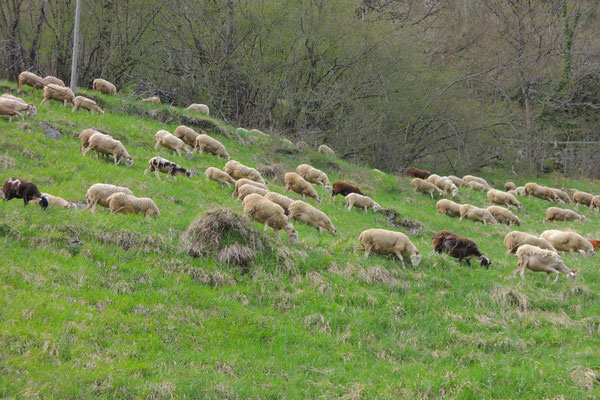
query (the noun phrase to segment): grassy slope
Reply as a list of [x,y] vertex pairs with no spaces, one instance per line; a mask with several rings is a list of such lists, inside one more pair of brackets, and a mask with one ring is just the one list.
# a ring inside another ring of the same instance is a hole
[[[0,243],[3,249],[0,270],[0,397],[82,398],[195,397],[222,398],[375,398],[420,397],[503,398],[582,397],[600,395],[597,377],[600,372],[600,276],[596,257],[564,256],[566,264],[578,270],[581,276],[574,284],[561,277],[556,286],[545,281],[544,275],[527,272],[524,282],[511,277],[517,258],[505,255],[501,240],[510,228],[455,220],[435,213],[435,201],[412,192],[408,179],[382,175],[310,152],[291,157],[275,153],[267,141],[248,146],[218,135],[234,158],[249,165],[283,163],[288,171],[304,161],[326,170],[331,180],[345,179],[363,186],[381,205],[421,221],[428,229],[411,238],[425,256],[419,267],[402,269],[396,260],[375,255],[366,260],[355,252],[359,232],[370,227],[391,228],[384,216],[342,209],[342,199],[319,206],[332,220],[340,234],[333,236],[297,223],[301,245],[281,247],[295,259],[287,264],[263,254],[249,275],[206,259],[193,259],[184,254],[178,242],[180,233],[203,211],[222,205],[241,212],[241,204],[233,200],[230,191],[200,177],[172,182],[141,174],[151,156],[161,155],[202,173],[207,166],[223,167],[225,161],[210,155],[196,155],[191,161],[153,148],[155,132],[160,129],[174,130],[175,126],[118,112],[108,112],[102,117],[72,111],[54,103],[38,106],[38,117],[23,124],[0,119],[0,157],[1,180],[14,176],[34,180],[42,190],[74,201],[83,199],[88,186],[99,181],[127,186],[137,195],[154,198],[163,215],[154,221],[131,215],[109,215],[104,208],[95,213],[23,206],[21,201],[0,202]],[[442,256],[429,256],[432,232],[445,228],[476,240],[481,250],[493,260],[491,269],[461,266]],[[80,142],[73,136],[88,126],[103,130],[121,139],[136,162],[132,168],[118,166],[78,153]],[[591,237],[600,237],[597,215],[582,209],[589,222],[541,224],[548,202],[523,197],[522,230],[538,233],[551,227],[572,228]],[[113,109],[151,106],[133,104],[130,99],[100,97],[103,106]],[[45,136],[36,121],[58,125],[66,136],[56,141]],[[485,194],[463,188],[458,200],[485,206]],[[557,184],[600,193],[599,182],[561,181]],[[67,251],[66,241],[79,237],[85,244],[76,256]],[[41,92],[26,93],[25,98],[39,104]],[[503,177],[489,176],[497,188],[503,186]],[[341,164],[340,172],[326,166],[331,160]]]

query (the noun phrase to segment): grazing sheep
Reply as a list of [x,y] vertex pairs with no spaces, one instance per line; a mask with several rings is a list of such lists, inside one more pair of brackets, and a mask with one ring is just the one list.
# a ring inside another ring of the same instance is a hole
[[593,195],[585,192],[579,191],[575,191],[573,195],[573,201],[577,206],[580,205],[591,206],[592,201],[594,197]]
[[144,98],[140,101],[144,102],[148,102],[154,104],[161,104],[161,102],[160,98],[156,96],[151,96],[153,97]]
[[507,253],[516,253],[517,249],[521,246],[525,244],[531,245],[557,253],[559,252],[553,247],[551,243],[544,239],[528,233],[518,231],[514,231],[507,234],[504,239],[504,245],[507,249]]
[[422,179],[424,180],[428,178],[431,174],[429,171],[413,167],[409,167],[406,171],[406,175],[409,176]]
[[495,224],[498,222],[494,217],[488,210],[476,207],[471,205],[466,204],[461,206],[460,211],[460,216],[459,220],[465,218],[475,221],[482,222],[486,227],[487,223]]
[[467,175],[463,177],[463,180],[468,183],[472,182],[476,182],[488,188],[488,190],[492,188],[489,184],[485,179],[470,175]]
[[21,99],[17,100],[5,97],[0,97],[0,115],[5,115],[9,117],[9,122],[12,122],[12,117],[17,116],[21,118],[24,122],[24,117],[23,112],[26,112],[27,116],[31,118],[35,117],[37,114],[37,110],[34,104],[28,104],[24,103]]
[[133,165],[133,161],[120,141],[107,137],[107,135],[96,133],[90,137],[88,147],[83,152],[84,157],[89,150],[94,150],[96,153],[96,157],[98,160],[98,153],[113,155],[115,165],[118,165],[124,158],[126,167],[130,167]]
[[49,84],[43,88],[43,99],[40,104],[44,104],[46,102],[50,100],[54,100],[62,102],[65,108],[67,103],[72,103],[75,96],[73,92],[70,88],[53,84]]
[[273,229],[279,240],[281,241],[280,230],[284,230],[293,244],[298,243],[298,234],[286,217],[283,208],[277,204],[257,194],[250,194],[242,202],[244,213],[246,214],[259,223],[264,223],[264,229],[266,232],[268,225]]
[[439,213],[445,214],[451,217],[456,217],[454,218],[460,217],[460,209],[461,205],[450,200],[446,199],[440,199],[436,204],[436,208]]
[[45,85],[43,78],[31,72],[27,71],[24,71],[19,74],[18,81],[18,90],[21,91],[23,85],[29,86],[35,89],[43,89]]
[[[46,193],[42,193],[42,196],[47,198],[48,203],[50,206],[54,206],[63,208],[68,209],[77,209],[77,205],[75,203],[71,202],[68,201],[56,196],[51,195]],[[38,199],[35,201],[38,202],[42,200]]]
[[515,184],[512,182],[506,182],[504,186],[505,193],[506,192],[508,192],[510,190],[515,190],[517,188]]
[[2,190],[5,200],[8,201],[15,198],[24,200],[24,205],[27,206],[29,202],[34,200],[39,199],[39,205],[44,209],[46,209],[49,203],[48,198],[46,197],[40,192],[35,184],[19,178],[8,178],[4,184]]
[[475,243],[471,240],[467,238],[461,237],[451,232],[443,230],[436,233],[432,239],[433,245],[433,252],[440,253],[445,253],[454,258],[458,258],[461,264],[463,259],[466,260],[468,266],[470,266],[470,260],[474,258],[478,260],[484,266],[488,268],[491,263],[489,259],[482,254]]
[[334,235],[337,233],[335,229],[327,215],[311,205],[300,200],[296,200],[289,205],[288,210],[290,218],[307,224],[319,230],[320,234],[324,228]]
[[552,221],[573,221],[575,220],[586,221],[586,217],[578,214],[571,210],[558,208],[559,207],[549,207],[546,211],[545,215],[546,217],[543,222]]
[[149,172],[154,172],[156,177],[160,180],[159,172],[166,173],[168,178],[168,176],[172,176],[175,181],[176,179],[176,175],[182,174],[188,176],[186,177],[191,178],[197,175],[197,173],[193,171],[184,168],[175,163],[165,159],[157,156],[150,159],[149,162],[149,168],[144,171],[144,176]]
[[205,172],[206,180],[207,182],[211,180],[221,183],[222,187],[225,183],[229,187],[231,187],[231,184],[235,185],[236,181],[227,173],[217,168],[213,167],[208,167]]
[[346,196],[346,206],[349,212],[352,207],[362,208],[366,214],[368,208],[373,208],[373,212],[377,212],[382,208],[379,204],[373,201],[370,197],[357,194],[358,193],[352,193]]
[[540,237],[549,241],[556,250],[560,251],[579,252],[585,254],[594,254],[594,249],[592,244],[580,235],[574,232],[554,230],[547,230],[542,233]]
[[516,254],[518,258],[518,268],[513,271],[513,277],[519,272],[523,280],[524,276],[524,272],[526,268],[535,272],[546,272],[546,279],[549,280],[551,273],[556,273],[556,277],[552,283],[556,283],[561,272],[565,275],[567,279],[576,279],[576,273],[566,267],[561,258],[557,253],[527,244],[520,246]]
[[96,110],[101,116],[105,112],[99,108],[95,101],[82,96],[77,96],[72,100],[73,105],[72,112],[80,108],[90,111],[93,115]]
[[206,115],[210,115],[210,111],[208,106],[204,104],[200,104],[194,103],[187,107],[187,111],[188,110],[199,112]]
[[565,192],[559,189],[553,188],[551,188],[562,202],[566,204],[572,204],[573,202],[569,195]]
[[285,174],[284,179],[286,184],[285,189],[287,191],[291,190],[301,195],[304,199],[308,196],[314,199],[317,203],[321,201],[316,191],[312,185],[298,174],[293,172],[289,172]]
[[252,180],[244,178],[240,179],[235,182],[235,189],[233,193],[233,197],[237,195],[239,190],[242,186],[247,184],[255,186],[263,189],[268,191],[268,189],[267,185],[262,184]]
[[289,214],[289,205],[295,201],[285,196],[275,192],[268,192],[264,197],[279,205],[283,208],[286,215]]
[[175,129],[173,133],[176,137],[180,139],[189,146],[193,147],[195,146],[196,138],[200,135],[196,131],[184,125],[180,125]]
[[546,187],[533,182],[530,182],[525,185],[525,193],[529,196],[537,197],[538,198],[549,201],[563,203],[552,188]]
[[91,137],[95,134],[98,134],[103,135],[107,137],[112,138],[112,136],[105,134],[102,133],[93,129],[84,129],[79,135],[82,145],[81,143],[80,151],[84,151],[88,146],[89,148],[89,141]]
[[270,137],[270,135],[263,132],[258,129],[254,128],[256,129],[251,129],[251,130],[246,132],[251,133],[259,135],[265,137]]
[[45,85],[52,84],[65,87],[66,86],[64,82],[60,79],[56,77],[52,76],[45,76],[47,77],[43,78],[43,81]]
[[515,189],[516,194],[520,196],[526,196],[527,194],[524,186],[520,186]]
[[489,202],[493,204],[503,205],[508,207],[513,206],[517,208],[518,210],[522,210],[523,208],[520,202],[510,193],[494,189],[492,189],[487,192],[486,196]]
[[506,224],[510,226],[514,224],[520,226],[522,221],[509,210],[509,209],[498,206],[490,206],[486,208],[498,222],[501,223]]
[[244,178],[267,185],[268,186],[266,182],[261,175],[256,169],[248,167],[234,160],[229,160],[224,167],[224,171],[228,173],[232,178],[236,179],[240,179]]
[[268,192],[268,190],[253,185],[247,184],[246,185],[242,185],[237,192],[238,196],[238,200],[242,200],[250,194],[258,194],[262,196],[266,195]]
[[451,180],[457,187],[460,186],[464,187],[467,186],[467,182],[462,179],[452,175],[449,175],[447,178]]
[[3,93],[5,94],[0,95],[0,98],[10,99],[16,101],[17,101],[23,104],[27,104],[23,99],[16,96],[12,95],[8,93]]
[[458,194],[458,189],[456,185],[448,178],[444,177],[442,177],[434,184],[440,189],[446,193],[451,195],[452,197],[456,197]]
[[230,161],[230,157],[225,148],[223,144],[219,141],[205,134],[201,134],[196,137],[194,145],[194,151],[198,151],[201,153],[208,153],[222,157]]
[[437,186],[437,184],[442,178],[442,177],[436,174],[431,174],[425,181],[433,184]]
[[342,181],[335,181],[333,184],[331,197],[333,198],[339,194],[345,197],[346,196],[351,193],[356,193],[361,195],[365,195],[358,187],[349,183]]
[[86,193],[86,197],[87,205],[86,209],[95,212],[97,205],[107,208],[109,207],[108,200],[107,202],[108,197],[115,193],[124,193],[129,195],[133,195],[132,191],[125,187],[121,187],[109,184],[104,184],[98,183],[91,186]]
[[158,208],[152,199],[148,198],[140,198],[120,192],[110,195],[107,199],[111,213],[111,214],[119,212],[136,214],[140,213],[147,217],[151,216],[154,217],[159,217],[160,213]]
[[311,183],[317,184],[321,184],[327,190],[331,190],[331,185],[329,181],[328,176],[322,171],[311,166],[307,164],[300,164],[296,169],[296,173],[306,180]]
[[434,193],[440,196],[444,195],[443,191],[433,184],[425,181],[419,178],[414,178],[411,182],[411,184],[416,191],[418,191],[430,194],[431,198],[434,199]]
[[319,153],[331,156],[335,156],[335,152],[328,146],[324,144],[323,144],[319,146],[318,151]]
[[467,187],[468,187],[474,190],[479,191],[487,192],[488,191],[491,189],[490,187],[480,183],[480,182],[475,181],[471,181],[467,183]]
[[421,263],[422,256],[416,247],[404,233],[380,229],[369,229],[362,232],[358,238],[365,252],[365,257],[368,257],[371,251],[380,254],[395,254],[400,260],[404,268],[405,266],[403,255],[409,255],[412,265],[416,267]]
[[590,206],[593,210],[594,209],[597,214],[600,209],[600,196],[594,196],[592,199]]
[[155,149],[158,149],[162,146],[172,150],[176,152],[180,157],[182,149],[187,155],[191,155],[192,153],[190,149],[183,141],[172,134],[164,130],[159,130],[155,135],[156,142]]
[[93,81],[93,90],[96,91],[109,95],[115,95],[117,91],[117,89],[115,85],[108,81],[100,78],[98,78]]

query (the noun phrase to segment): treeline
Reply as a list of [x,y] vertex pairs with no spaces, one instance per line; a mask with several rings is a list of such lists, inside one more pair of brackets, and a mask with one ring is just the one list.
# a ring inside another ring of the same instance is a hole
[[[598,114],[600,103],[600,49],[597,44],[600,7],[596,1],[554,0],[192,0],[83,0],[79,86],[89,86],[94,78],[103,77],[138,95],[159,95],[163,101],[183,105],[193,102],[207,103],[218,117],[243,127],[257,127],[296,140],[329,144],[342,156],[393,172],[411,164],[455,172],[474,171],[488,165],[598,175],[600,140]],[[75,0],[0,0],[0,70],[3,78],[15,80],[20,71],[28,70],[69,80]]]

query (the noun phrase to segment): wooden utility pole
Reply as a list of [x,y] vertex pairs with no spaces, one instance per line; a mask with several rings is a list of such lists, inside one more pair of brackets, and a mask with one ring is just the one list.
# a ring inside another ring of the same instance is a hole
[[75,91],[77,83],[78,67],[79,43],[79,28],[80,24],[81,4],[81,0],[77,0],[76,4],[74,28],[73,47],[72,59],[71,78],[70,87],[73,92]]

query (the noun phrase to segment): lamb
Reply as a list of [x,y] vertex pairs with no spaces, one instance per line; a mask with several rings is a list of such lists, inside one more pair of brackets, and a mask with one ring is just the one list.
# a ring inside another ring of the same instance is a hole
[[329,181],[328,176],[322,171],[311,166],[307,164],[300,164],[296,169],[296,173],[306,180],[311,183],[317,184],[321,184],[327,190],[331,190],[331,185]]
[[368,208],[373,208],[373,212],[377,212],[382,208],[379,204],[373,201],[370,197],[357,194],[358,193],[352,193],[346,196],[346,206],[349,212],[353,206],[354,207],[362,208],[366,214]]
[[471,181],[467,183],[467,187],[468,187],[474,190],[479,191],[487,192],[488,191],[491,189],[490,187],[480,183],[480,182],[475,181]]
[[228,161],[224,167],[224,171],[228,173],[232,178],[236,179],[240,179],[244,178],[248,179],[264,184],[268,186],[266,182],[261,175],[256,169],[248,167],[234,160]]
[[195,111],[208,115],[210,115],[209,107],[207,105],[203,104],[201,104],[193,103],[187,107],[187,110]]
[[580,205],[591,206],[594,196],[591,194],[585,192],[579,191],[575,191],[573,195],[573,201],[577,206]]
[[454,218],[460,217],[460,209],[461,205],[447,199],[441,199],[436,203],[436,208],[439,213],[445,214],[451,217],[456,217]]
[[467,238],[461,237],[451,232],[443,230],[436,233],[432,239],[433,245],[433,252],[441,253],[445,253],[454,258],[458,258],[461,264],[463,259],[466,260],[468,266],[470,266],[470,260],[474,258],[478,260],[482,265],[488,268],[491,263],[489,259],[482,254],[475,243],[471,240]]
[[525,244],[536,246],[543,249],[553,252],[558,253],[558,251],[553,247],[551,243],[544,239],[528,233],[518,231],[514,231],[507,234],[504,239],[504,245],[507,250],[506,254],[512,253],[516,253],[517,249],[521,246]]
[[96,91],[109,95],[115,95],[117,91],[117,90],[116,86],[112,83],[106,80],[99,78],[98,78],[93,81],[93,90]]
[[63,102],[63,105],[65,108],[67,103],[72,103],[75,96],[73,92],[70,88],[53,84],[50,84],[43,88],[43,99],[40,104],[46,103],[50,99]]
[[31,72],[27,71],[24,71],[19,74],[18,81],[18,90],[21,91],[23,85],[27,85],[35,89],[43,89],[45,85],[43,78]]
[[505,192],[508,192],[510,190],[515,190],[517,188],[515,184],[514,183],[509,181],[505,183],[504,188]]
[[566,204],[572,204],[573,202],[572,200],[567,193],[559,189],[553,188],[551,188],[562,202]]
[[24,103],[21,99],[16,100],[11,98],[4,97],[0,97],[0,115],[5,115],[9,117],[9,122],[12,122],[12,117],[17,116],[24,120],[23,112],[25,112],[29,118],[34,118],[37,114],[37,110],[34,104],[28,104]]
[[133,164],[133,160],[130,156],[120,141],[113,139],[102,134],[96,133],[89,138],[89,145],[83,152],[84,157],[89,150],[94,150],[96,153],[96,158],[98,159],[98,153],[113,155],[115,165],[118,165],[124,158],[126,167],[131,167]]
[[522,210],[523,208],[520,202],[510,193],[494,189],[492,189],[487,192],[486,196],[489,202],[493,204],[503,205],[508,207],[513,206],[517,208],[518,210]]
[[546,187],[533,182],[530,182],[525,185],[525,193],[529,196],[533,196],[544,200],[563,203],[562,202],[552,188]]
[[459,221],[466,217],[467,219],[482,222],[486,227],[487,223],[496,224],[497,220],[494,217],[488,210],[475,207],[471,205],[465,204],[460,207],[460,216]]
[[406,266],[402,255],[409,255],[412,264],[415,268],[421,263],[422,256],[416,247],[404,233],[380,229],[369,229],[362,232],[358,238],[365,252],[365,257],[368,257],[371,251],[380,254],[395,254],[400,260],[404,268]]
[[571,210],[554,207],[549,207],[546,211],[545,215],[546,217],[543,222],[552,221],[573,221],[575,220],[586,221],[586,217],[578,214]]
[[485,179],[470,175],[467,175],[463,177],[463,180],[468,183],[472,182],[476,182],[488,188],[488,190],[492,188],[489,184]]
[[[68,209],[77,209],[77,205],[75,203],[71,202],[68,201],[56,196],[51,195],[46,193],[42,193],[42,196],[47,198],[48,202],[49,205],[63,208]],[[38,202],[41,200],[37,200]]]
[[223,144],[219,141],[205,134],[201,134],[196,137],[194,144],[194,151],[198,151],[201,153],[208,153],[216,155],[224,158],[230,161],[230,157],[225,148]]
[[196,138],[200,135],[196,131],[184,125],[180,125],[175,129],[173,133],[176,137],[180,139],[189,146],[193,147],[195,146]]
[[265,196],[268,192],[268,190],[263,189],[263,188],[252,185],[247,184],[241,186],[238,191],[238,200],[242,200],[246,197],[251,194],[258,194],[262,196]]
[[540,237],[549,241],[556,250],[561,251],[578,252],[584,254],[594,254],[594,249],[592,244],[580,235],[574,232],[554,230],[547,230],[542,233]]
[[331,197],[333,198],[339,194],[345,197],[346,196],[351,193],[356,193],[362,195],[364,195],[362,191],[356,186],[346,182],[342,181],[336,181],[333,183]]
[[161,102],[160,98],[156,96],[151,96],[153,97],[144,98],[140,101],[144,102],[148,102],[154,104],[161,104]]
[[192,153],[188,146],[180,139],[175,136],[169,132],[163,130],[159,130],[155,135],[156,142],[155,149],[157,149],[163,146],[169,149],[174,150],[180,157],[182,149],[186,154],[191,155]]
[[107,199],[107,201],[112,214],[119,212],[130,213],[136,214],[140,213],[147,217],[159,217],[160,213],[158,208],[152,199],[148,198],[140,198],[120,192],[110,195]]
[[328,146],[324,144],[323,144],[319,146],[318,151],[319,153],[330,156],[335,156],[335,152]]
[[91,137],[95,134],[98,134],[103,135],[107,137],[112,138],[112,136],[105,134],[93,129],[84,129],[79,135],[82,145],[81,143],[80,151],[84,151],[88,146],[89,148],[89,141]]
[[8,201],[15,198],[24,200],[24,205],[27,206],[30,201],[39,200],[39,205],[44,209],[46,209],[49,203],[48,198],[42,194],[34,183],[18,178],[8,178],[5,182],[2,189],[4,199]]
[[207,182],[211,180],[221,183],[222,187],[225,183],[229,188],[232,184],[235,185],[236,181],[227,173],[217,168],[213,167],[208,167],[205,172],[206,180]]
[[456,197],[458,194],[458,189],[454,183],[448,178],[444,177],[441,177],[435,184],[438,188],[442,190],[446,193],[451,195],[452,197]]
[[176,179],[176,175],[182,174],[188,176],[186,177],[191,178],[197,175],[197,173],[193,171],[184,168],[175,163],[165,159],[157,156],[150,159],[149,162],[149,168],[144,171],[144,175],[149,172],[154,172],[156,177],[160,180],[159,172],[172,176],[175,181]]
[[506,224],[510,226],[514,224],[520,226],[522,221],[509,210],[509,209],[498,206],[490,206],[486,208],[498,222]]
[[64,82],[60,79],[56,77],[50,75],[43,78],[43,81],[45,85],[52,84],[65,87],[66,86]]
[[460,186],[467,186],[467,182],[462,179],[452,175],[449,175],[447,178],[451,180],[457,187]]
[[406,175],[409,176],[416,178],[419,178],[424,180],[428,178],[431,174],[429,171],[413,167],[409,167],[406,171]]
[[275,192],[270,192],[263,196],[269,200],[281,206],[287,216],[289,213],[289,205],[295,201],[285,196]]
[[597,214],[600,209],[600,196],[594,196],[592,199],[590,206],[593,210],[594,209]]
[[264,229],[266,232],[268,225],[273,229],[279,240],[281,241],[280,230],[284,230],[293,244],[298,243],[298,234],[286,217],[283,208],[277,204],[257,194],[250,194],[242,202],[244,213],[246,214],[259,223],[264,223]]
[[90,111],[93,115],[96,110],[101,116],[105,112],[99,108],[95,101],[82,96],[77,96],[72,101],[73,105],[72,112],[73,112],[80,108]]
[[518,263],[518,268],[513,271],[513,277],[520,273],[522,280],[524,277],[524,272],[526,268],[536,272],[545,272],[548,281],[551,273],[556,273],[556,277],[552,283],[556,283],[561,272],[566,276],[567,280],[570,279],[576,280],[576,276],[575,272],[566,267],[561,258],[557,253],[527,244],[520,246],[517,251]]
[[288,208],[289,218],[305,223],[319,230],[320,234],[325,229],[334,235],[337,233],[335,229],[327,215],[311,205],[300,200],[296,200],[291,203]]
[[129,195],[133,195],[133,192],[129,189],[125,187],[122,187],[109,184],[104,184],[98,183],[91,186],[88,190],[86,194],[86,198],[87,204],[86,210],[90,210],[95,213],[97,205],[108,208],[109,206],[107,199],[114,193],[123,193]]
[[239,190],[242,186],[247,184],[255,186],[263,189],[268,191],[268,189],[267,185],[262,184],[249,179],[244,178],[237,180],[235,183],[235,189],[232,196],[236,196],[238,194]]
[[312,185],[298,174],[293,172],[289,172],[285,174],[284,179],[286,184],[285,189],[287,191],[291,190],[301,195],[305,200],[307,195],[308,196],[314,199],[318,203],[321,201],[316,191]]
[[520,186],[515,189],[516,194],[520,196],[526,196],[527,194],[524,186]]
[[425,193],[429,193],[432,199],[433,199],[434,193],[442,197],[443,193],[438,187],[431,183],[425,181],[419,178],[414,178],[411,182],[411,184],[415,190],[416,191],[424,192]]

